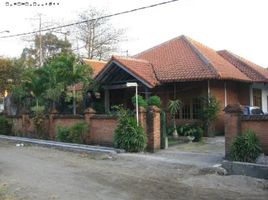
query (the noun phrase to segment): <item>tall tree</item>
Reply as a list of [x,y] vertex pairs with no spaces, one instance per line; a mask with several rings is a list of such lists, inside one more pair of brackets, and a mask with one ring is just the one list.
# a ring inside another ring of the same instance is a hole
[[[30,67],[34,67],[43,65],[40,62],[40,56],[42,56],[41,60],[45,61],[46,59],[50,58],[55,55],[61,53],[71,53],[71,44],[66,37],[66,35],[64,40],[58,38],[55,34],[51,33],[46,33],[46,34],[39,36],[41,35],[35,35],[32,47],[28,48],[24,48],[21,57],[25,66]],[[41,41],[41,44],[42,52],[40,55],[40,41]],[[42,39],[40,40],[40,36]]]
[[113,27],[108,18],[98,18],[105,15],[105,12],[102,10],[98,10],[92,7],[87,10],[83,11],[79,16],[79,21],[86,21],[88,22],[77,25],[78,35],[79,35],[79,39],[83,44],[86,51],[86,56],[91,59],[93,58],[100,59],[105,59],[110,57],[110,54],[116,51],[118,47],[117,48],[118,43],[122,40],[123,33],[123,29],[117,29]]

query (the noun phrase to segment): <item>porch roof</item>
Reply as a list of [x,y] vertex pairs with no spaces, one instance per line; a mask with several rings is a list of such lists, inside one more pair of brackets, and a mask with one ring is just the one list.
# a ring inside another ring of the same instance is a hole
[[[147,61],[140,59],[116,56],[112,56],[111,60],[108,63],[100,72],[95,79],[99,81],[104,80],[105,76],[108,73],[114,73],[114,76],[119,75],[119,71],[113,70],[110,69],[115,65],[120,69],[142,83],[146,86],[150,88],[156,87],[155,86],[159,83],[155,76],[152,65]],[[126,76],[121,77],[121,81],[127,81],[127,78],[131,78]],[[120,81],[120,78],[115,80]]]

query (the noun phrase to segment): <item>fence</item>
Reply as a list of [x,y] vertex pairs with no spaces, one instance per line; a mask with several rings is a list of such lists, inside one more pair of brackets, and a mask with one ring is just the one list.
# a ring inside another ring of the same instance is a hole
[[[60,115],[56,112],[50,113],[44,120],[45,132],[50,139],[55,139],[56,133],[56,127],[61,126],[68,127],[80,122],[84,122],[88,124],[89,132],[86,137],[86,144],[96,144],[101,145],[112,146],[113,142],[114,132],[117,126],[118,121],[116,117],[107,115],[102,115],[96,114],[92,108],[85,109],[84,115]],[[148,111],[143,108],[139,108],[139,122],[144,129],[147,134],[148,139],[148,143],[147,147],[149,151],[153,152],[160,149],[160,110],[154,106],[148,108]],[[36,132],[34,125],[33,118],[29,116],[30,115],[26,113],[19,116],[6,116],[12,123],[13,127],[13,132],[18,135],[29,137],[37,137]]]
[[245,131],[249,129],[253,130],[259,139],[263,150],[266,155],[268,155],[268,116],[266,115],[247,116],[243,115],[243,111],[241,106],[237,104],[232,104],[230,105],[229,105],[224,109],[225,113],[225,153],[226,157],[228,157],[230,152],[230,147],[233,140],[236,136],[240,134],[245,133]]

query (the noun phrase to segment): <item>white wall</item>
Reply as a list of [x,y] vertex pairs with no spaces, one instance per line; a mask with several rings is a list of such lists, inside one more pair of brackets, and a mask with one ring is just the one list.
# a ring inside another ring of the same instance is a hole
[[255,88],[258,89],[262,89],[262,109],[264,112],[268,112],[267,104],[268,88],[268,84],[260,83],[254,83],[250,88],[250,104],[252,107],[253,103],[253,95],[252,91],[254,91],[251,89]]

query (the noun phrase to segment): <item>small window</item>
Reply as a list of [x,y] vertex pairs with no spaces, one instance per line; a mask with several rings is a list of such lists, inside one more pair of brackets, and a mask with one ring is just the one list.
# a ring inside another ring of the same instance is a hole
[[262,108],[262,93],[261,89],[255,89],[254,87],[253,92],[253,106],[256,106]]
[[182,108],[182,119],[190,119],[191,117],[191,113],[190,110],[191,112],[190,105],[191,104],[184,104]]

